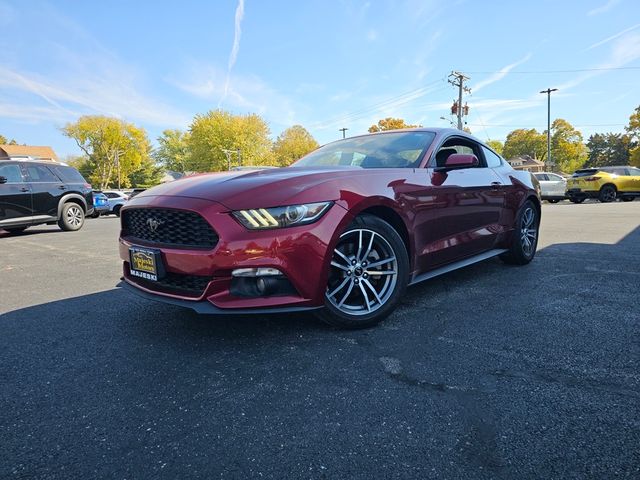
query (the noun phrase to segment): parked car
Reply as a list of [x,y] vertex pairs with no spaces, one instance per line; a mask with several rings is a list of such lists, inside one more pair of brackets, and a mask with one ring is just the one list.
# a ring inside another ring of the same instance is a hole
[[109,208],[108,199],[106,195],[102,192],[98,191],[93,191],[93,200],[94,210],[91,216],[93,218],[98,218],[100,215],[109,213]]
[[532,174],[539,182],[541,190],[541,199],[549,202],[550,203],[556,203],[566,198],[565,194],[566,192],[566,179],[560,175],[549,172],[537,172]]
[[291,167],[242,173],[214,173],[177,180],[151,189],[130,200],[121,210],[120,256],[123,262],[124,286],[148,298],[188,307],[203,313],[236,313],[314,310],[325,321],[338,327],[357,328],[374,325],[392,312],[408,286],[497,255],[508,263],[525,265],[535,256],[541,210],[540,201],[530,172],[516,171],[484,143],[461,131],[449,129],[411,129],[354,137],[328,144],[302,158]]
[[130,199],[145,191],[147,189],[143,188],[135,188],[131,190],[128,195],[129,195],[129,199]]
[[119,217],[120,213],[120,210],[124,204],[128,201],[130,197],[126,194],[120,191],[115,190],[113,191],[104,191],[104,193],[107,197],[108,201],[108,210],[107,214],[114,214]]
[[598,198],[600,202],[606,203],[614,201],[618,198],[624,201],[631,201],[636,197],[640,196],[640,168],[628,166],[610,166],[608,167],[588,168],[577,170],[567,182],[567,195],[572,202],[581,203],[588,198]]
[[62,230],[71,231],[79,230],[84,224],[85,215],[91,215],[94,209],[91,187],[77,170],[72,167],[50,161],[43,161],[27,158],[23,159],[0,159],[0,228],[13,233],[21,232],[31,226],[42,224],[58,224]]

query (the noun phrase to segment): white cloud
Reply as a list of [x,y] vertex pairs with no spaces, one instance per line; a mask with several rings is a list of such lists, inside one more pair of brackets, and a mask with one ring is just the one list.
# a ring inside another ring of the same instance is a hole
[[231,73],[227,92],[225,94],[226,82],[226,73],[212,65],[197,63],[192,63],[190,67],[182,68],[178,70],[186,72],[184,78],[171,78],[166,80],[171,84],[193,96],[207,100],[213,100],[221,95],[227,96],[225,103],[230,108],[263,115],[275,122],[284,125],[290,125],[295,123],[296,112],[291,100],[268,85],[262,79],[255,75],[243,76]]
[[531,56],[531,52],[521,59],[511,64],[504,67],[498,72],[483,80],[479,82],[472,87],[472,92],[476,93],[487,86],[497,82],[504,78],[512,69],[524,63],[530,59],[532,55]]
[[238,3],[235,14],[234,39],[232,48],[228,62],[227,74],[225,84],[224,91],[218,103],[218,108],[226,98],[229,90],[229,86],[232,70],[235,65],[240,46],[241,30],[241,25],[244,15],[244,0],[239,0]]
[[585,51],[587,51],[605,44],[631,31],[640,27],[640,23],[633,26],[623,30],[592,45],[585,49]]
[[587,15],[592,16],[601,14],[605,13],[611,9],[621,1],[619,0],[608,0],[606,3],[589,11],[588,11]]

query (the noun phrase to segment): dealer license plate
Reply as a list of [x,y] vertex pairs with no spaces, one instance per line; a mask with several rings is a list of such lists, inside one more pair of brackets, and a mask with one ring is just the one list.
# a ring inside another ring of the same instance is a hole
[[129,251],[130,257],[130,275],[149,280],[156,281],[161,277],[163,272],[160,251],[137,247],[130,247]]

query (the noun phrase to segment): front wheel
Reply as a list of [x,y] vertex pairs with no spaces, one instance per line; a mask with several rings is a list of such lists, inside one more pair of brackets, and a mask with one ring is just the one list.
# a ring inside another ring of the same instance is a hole
[[571,197],[569,201],[575,204],[579,204],[583,203],[586,199],[586,197]]
[[58,222],[58,226],[65,231],[76,231],[83,227],[85,216],[84,211],[81,206],[72,202],[64,204],[61,216]]
[[539,215],[536,207],[531,200],[527,200],[522,207],[518,216],[511,245],[508,252],[504,253],[500,257],[504,262],[509,264],[524,265],[529,263],[535,256],[538,241],[539,231]]
[[120,211],[122,207],[121,205],[115,205],[113,209],[113,213],[118,217],[120,216]]
[[390,314],[398,304],[407,286],[409,270],[408,254],[403,241],[395,229],[380,218],[369,215],[362,215],[357,217],[341,236],[333,252],[325,298],[325,308],[317,313],[320,319],[333,326],[352,329],[369,327],[378,323]]

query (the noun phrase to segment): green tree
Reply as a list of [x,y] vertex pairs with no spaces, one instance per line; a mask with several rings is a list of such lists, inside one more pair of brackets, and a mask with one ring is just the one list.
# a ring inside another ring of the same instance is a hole
[[416,128],[421,126],[419,125],[409,125],[403,120],[405,119],[388,117],[380,120],[376,124],[372,125],[368,130],[369,133],[373,133],[383,131],[400,129],[411,128]]
[[500,155],[502,155],[504,147],[503,143],[499,140],[489,140],[485,143],[497,153]]
[[505,141],[502,154],[506,159],[510,159],[518,157],[527,156],[543,161],[546,156],[546,135],[534,129],[516,129],[508,134]]
[[563,172],[573,172],[583,166],[587,160],[587,149],[583,142],[582,134],[564,119],[557,119],[552,123],[551,148],[551,157],[557,169]]
[[142,160],[139,168],[134,171],[129,175],[128,179],[131,187],[139,187],[148,188],[159,184],[163,176],[164,172],[163,167],[155,163],[152,157],[147,155]]
[[159,147],[152,153],[153,157],[158,164],[164,165],[166,169],[182,173],[184,173],[189,157],[189,151],[188,142],[189,134],[180,130],[166,130],[162,132],[162,136],[158,138]]
[[318,143],[308,131],[303,127],[299,125],[294,125],[281,133],[274,144],[273,149],[276,164],[280,166],[288,166],[308,153],[319,147]]
[[68,124],[62,128],[63,134],[75,140],[80,149],[86,154],[88,166],[90,181],[101,189],[119,185],[125,187],[132,185],[129,176],[141,168],[143,161],[148,159],[151,149],[145,130],[115,118],[103,116],[82,116],[77,122]]
[[267,123],[259,116],[255,114],[237,115],[221,110],[214,110],[202,115],[196,115],[190,127],[187,142],[188,149],[187,170],[192,171],[220,171],[228,169],[228,160],[223,150],[233,151],[231,159],[231,166],[239,164],[236,152],[239,151],[242,165],[269,165],[273,163],[272,143],[269,137],[270,133]]
[[616,165],[626,165],[629,161],[629,153],[630,137],[625,134],[607,133],[605,134],[594,134],[590,136],[586,145],[588,150],[588,158],[585,164],[586,167],[598,167]]

